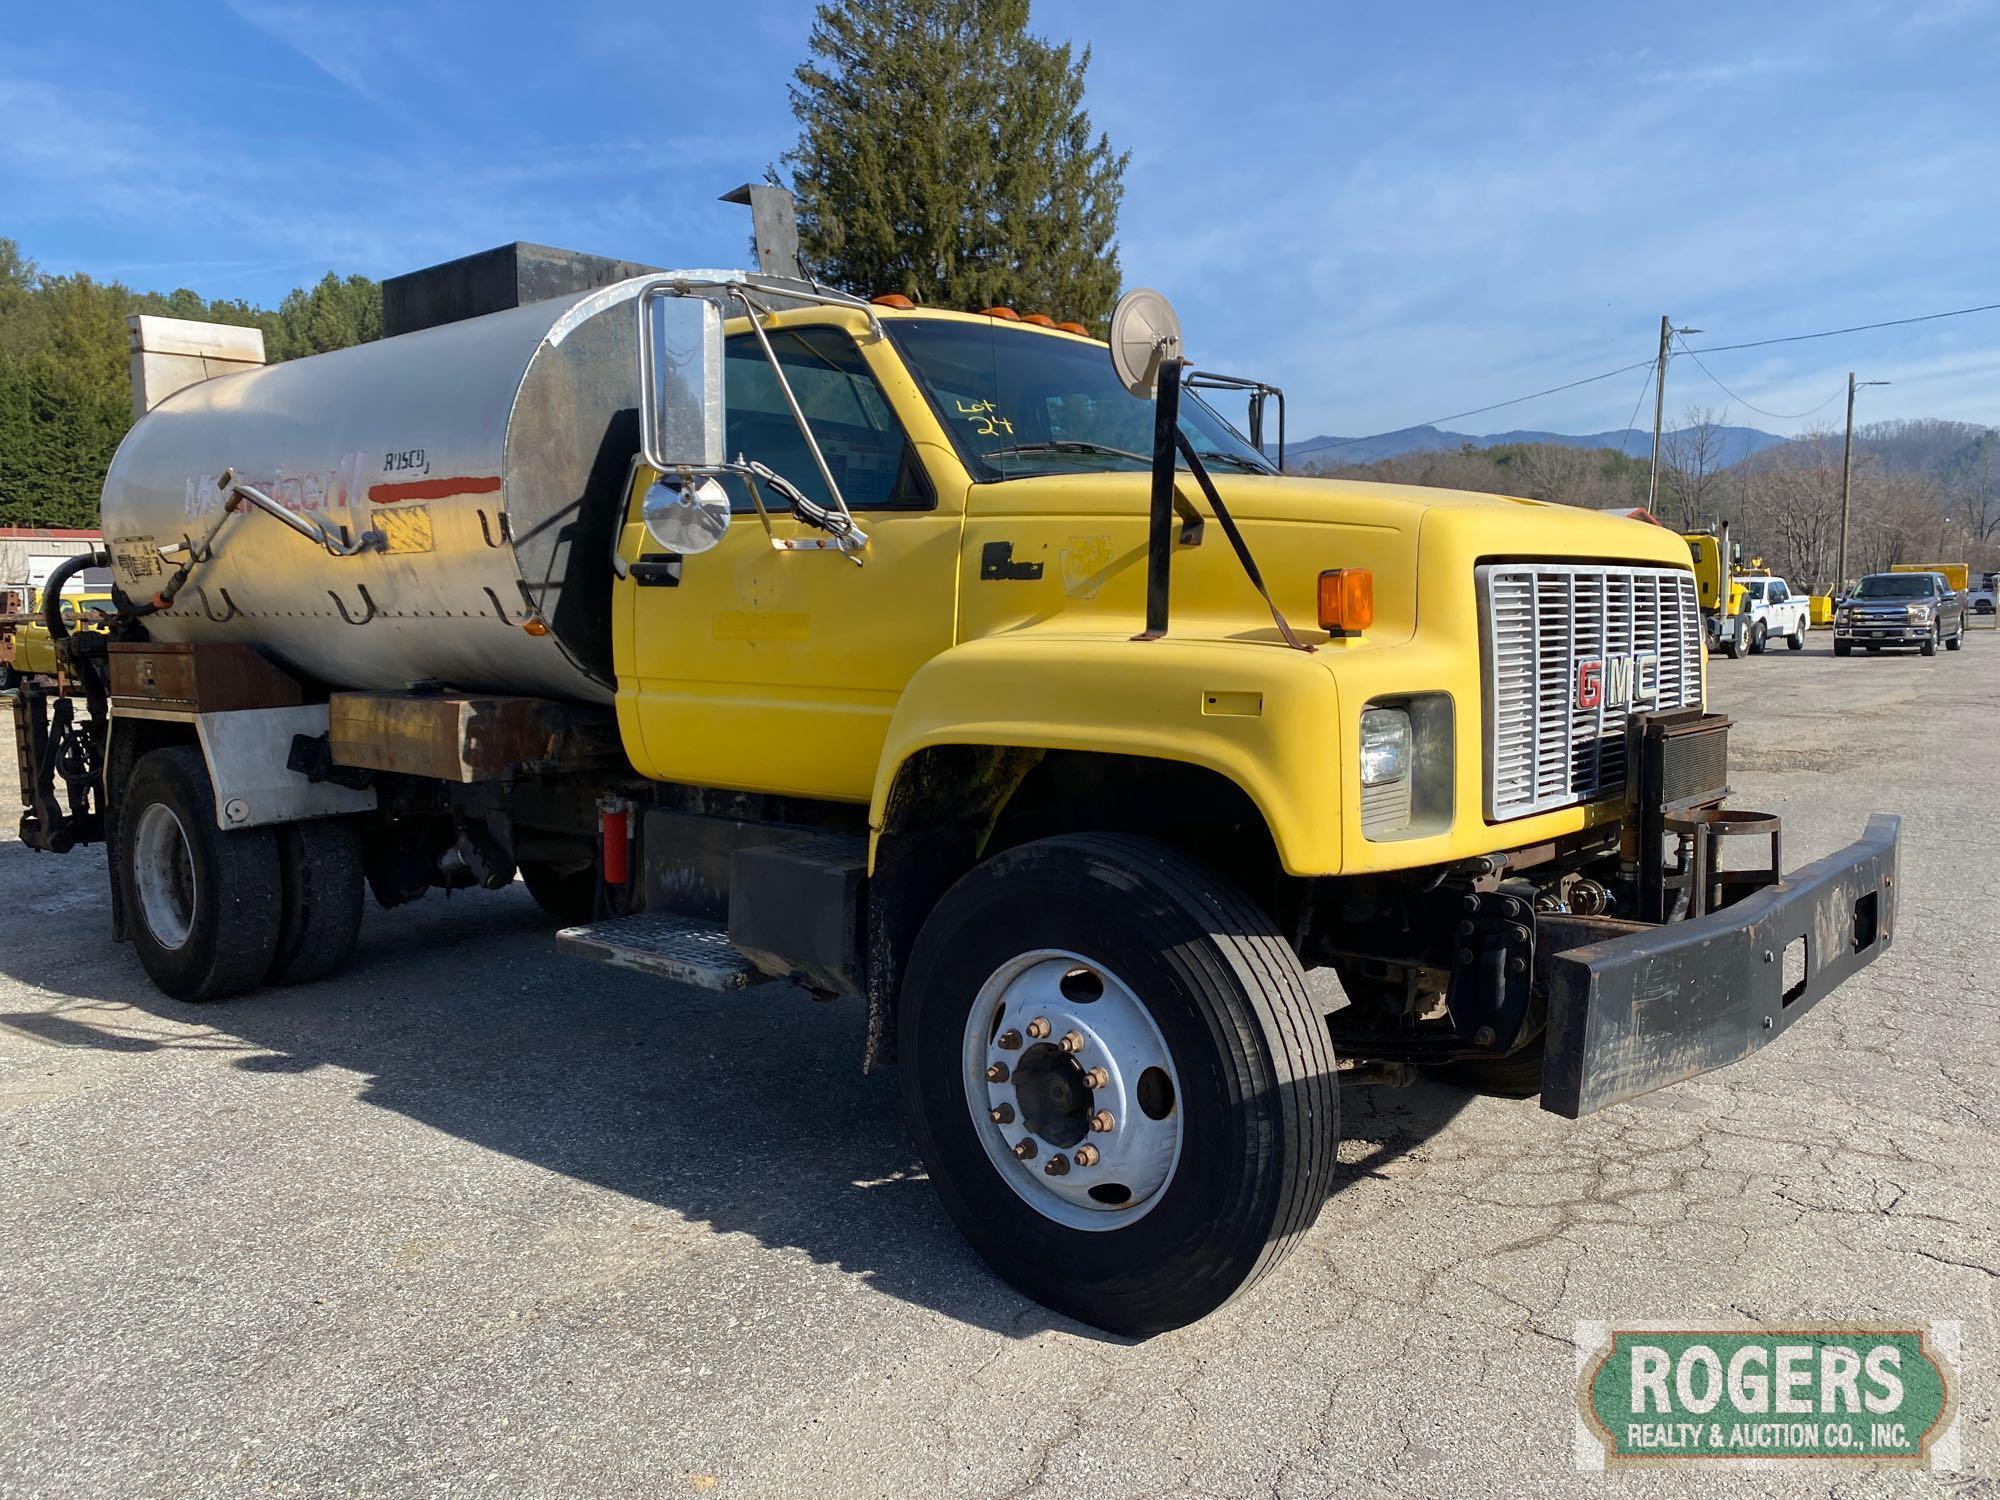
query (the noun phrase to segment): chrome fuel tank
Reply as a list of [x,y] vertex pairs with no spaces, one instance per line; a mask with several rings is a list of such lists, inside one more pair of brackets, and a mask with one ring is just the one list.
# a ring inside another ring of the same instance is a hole
[[199,383],[174,394],[136,423],[113,459],[101,501],[102,522],[119,587],[135,601],[153,598],[170,570],[156,549],[203,533],[223,499],[215,481],[226,468],[291,509],[350,531],[379,530],[386,547],[337,558],[249,506],[228,520],[170,608],[146,620],[155,639],[171,642],[240,642],[261,648],[292,669],[336,688],[395,690],[431,680],[453,688],[611,701],[611,550],[638,444],[635,305],[641,279]]

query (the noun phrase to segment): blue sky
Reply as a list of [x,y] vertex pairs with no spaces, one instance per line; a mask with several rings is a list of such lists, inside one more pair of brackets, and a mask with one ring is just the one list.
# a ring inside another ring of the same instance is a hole
[[[1698,348],[2000,301],[2000,8],[1988,0],[1830,0],[1816,4],[1213,4],[1038,0],[1036,29],[1095,47],[1087,102],[1098,125],[1132,155],[1120,236],[1125,278],[1172,296],[1200,363],[1281,382],[1293,401],[1293,433],[1386,431],[1646,358],[1663,311],[1705,330]],[[382,276],[519,237],[670,265],[741,261],[748,215],[714,199],[782,154],[796,136],[785,85],[806,44],[811,5],[411,0],[381,5],[272,0],[122,4],[17,7],[0,58],[0,226],[46,268],[269,301],[330,269]],[[1708,357],[1714,375],[1769,412],[1798,413],[1837,392],[1848,369],[1895,384],[1866,394],[1866,417],[1937,416],[2000,424],[2000,311],[1908,328]],[[1586,431],[1625,426],[1645,378],[1637,372],[1453,425]],[[1840,420],[1838,400],[1795,422],[1746,410],[1683,358],[1669,375],[1669,411],[1697,402],[1774,431]]]

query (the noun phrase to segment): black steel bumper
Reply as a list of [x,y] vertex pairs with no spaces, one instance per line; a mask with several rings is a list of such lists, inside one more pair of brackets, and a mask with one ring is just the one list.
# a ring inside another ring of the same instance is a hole
[[1739,1060],[1777,1036],[1889,945],[1894,929],[1900,818],[1876,813],[1860,841],[1732,904],[1702,917],[1642,929],[1547,956],[1548,1027],[1542,1105],[1571,1119]]

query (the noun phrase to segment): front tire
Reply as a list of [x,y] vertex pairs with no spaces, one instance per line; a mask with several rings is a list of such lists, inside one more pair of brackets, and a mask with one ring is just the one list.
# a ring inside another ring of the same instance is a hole
[[1937,653],[1942,636],[1941,624],[1937,624],[1927,639],[1922,642],[1920,649],[1921,655],[1925,657],[1934,657]]
[[268,826],[224,832],[218,828],[212,787],[201,754],[190,746],[154,749],[139,760],[118,808],[118,871],[133,941],[143,967],[156,986],[173,998],[193,1002],[218,999],[253,988],[263,980],[277,952],[281,921],[281,867],[276,837]]
[[1338,1137],[1338,1093],[1331,1039],[1295,955],[1265,915],[1224,877],[1151,839],[1094,835],[1051,838],[1013,848],[974,868],[945,894],[922,928],[904,980],[898,1025],[904,1096],[919,1148],[948,1214],[990,1267],[1022,1292],[1067,1315],[1119,1334],[1146,1336],[1186,1324],[1218,1308],[1273,1267],[1314,1220],[1330,1188]]
[[1759,655],[1764,653],[1767,641],[1767,631],[1765,625],[1760,622],[1753,629],[1749,646],[1750,654]]
[[1852,650],[1852,642],[1836,640],[1834,644],[1834,656],[1839,657],[1848,657]]

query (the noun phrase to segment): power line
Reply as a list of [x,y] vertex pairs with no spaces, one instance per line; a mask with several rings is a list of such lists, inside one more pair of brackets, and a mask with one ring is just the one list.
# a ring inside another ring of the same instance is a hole
[[[2000,310],[2000,302],[1965,308],[1796,335],[1694,348],[1682,341],[1682,351],[1688,353],[1719,388],[1729,391],[1696,356],[1702,354],[1766,347]],[[1654,367],[1655,359],[1648,359],[1549,388],[1477,408],[1439,416],[1386,432],[1343,439],[1309,450],[1318,454],[1421,426],[1432,426],[1510,407],[1619,376],[1634,369]],[[1731,392],[1732,397],[1750,409],[1782,421],[1799,419],[1765,411]],[[1811,410],[1817,412],[1830,400]],[[1646,388],[1642,387],[1641,402]]]
[[1770,346],[1776,344],[1804,341],[1890,327],[1900,326],[1984,312],[2000,310],[2000,302],[1936,313],[1798,335],[1780,337],[1719,346],[1704,346],[1699,350],[1688,349],[1688,353],[1710,353]]
[[1809,410],[1797,413],[1778,413],[1761,407],[1740,396],[1716,377],[1686,343],[1684,339],[1679,339],[1681,350],[1689,356],[1709,379],[1734,400],[1745,407],[1764,416],[1780,420],[1798,420],[1815,414],[1841,395],[1841,388],[1837,388],[1828,398]]
[[1632,416],[1626,417],[1626,429],[1623,434],[1629,439],[1638,429],[1631,425],[1638,421],[1638,409],[1646,397],[1646,392],[1652,389],[1652,376],[1654,376],[1654,365],[1651,360],[1646,360],[1646,377],[1638,383],[1638,400],[1632,401]]
[[[1598,374],[1518,397],[1484,406],[1433,418],[1423,423],[1411,424],[1395,431],[1407,431],[1419,426],[1431,426],[1512,406],[1615,377],[1641,367],[1650,368],[1655,361],[1647,359]],[[1390,435],[1383,433],[1346,439],[1314,448],[1311,452],[1321,452],[1367,440],[1371,437]]]

